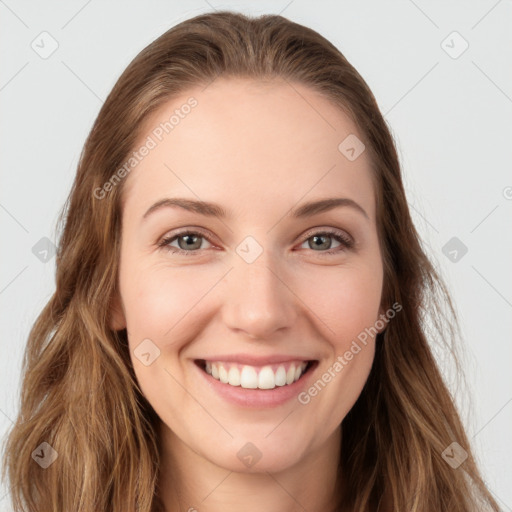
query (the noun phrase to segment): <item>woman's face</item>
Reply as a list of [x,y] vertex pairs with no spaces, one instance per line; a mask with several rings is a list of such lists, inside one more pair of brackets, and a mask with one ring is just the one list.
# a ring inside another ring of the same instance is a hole
[[[374,355],[374,338],[364,334],[379,321],[383,271],[376,227],[375,206],[369,159],[355,125],[338,108],[305,86],[278,81],[269,83],[219,78],[205,88],[195,88],[169,102],[148,118],[137,148],[140,161],[125,178],[120,273],[120,302],[110,321],[113,329],[127,328],[131,358],[141,389],[174,440],[218,466],[233,470],[279,471],[303,461],[339,433],[338,427],[359,396],[370,371]],[[318,201],[343,199],[337,207],[304,206]],[[290,385],[308,361],[315,361],[299,379]],[[199,200],[209,205],[194,206]],[[182,205],[172,204],[179,197]]]

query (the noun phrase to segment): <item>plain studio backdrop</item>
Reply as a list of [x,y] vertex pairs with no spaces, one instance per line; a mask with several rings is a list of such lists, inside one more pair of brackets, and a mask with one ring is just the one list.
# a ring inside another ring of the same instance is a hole
[[[512,424],[512,273],[509,266],[512,259],[512,5],[511,0],[460,2],[414,0],[378,1],[307,1],[219,2],[211,0],[142,2],[85,0],[64,2],[0,0],[0,41],[1,165],[0,214],[2,258],[0,269],[1,350],[0,367],[0,430],[4,436],[17,413],[22,357],[30,327],[55,288],[53,244],[57,242],[56,220],[69,192],[82,146],[103,102],[122,71],[141,49],[175,24],[199,14],[216,10],[230,9],[248,14],[280,14],[319,32],[337,46],[369,84],[394,135],[403,168],[405,185],[412,215],[427,250],[450,288],[460,318],[468,388],[460,390],[446,355],[436,349],[449,384],[456,398],[484,476],[504,511],[512,510],[511,438]],[[10,510],[6,487],[0,489],[0,512]]]

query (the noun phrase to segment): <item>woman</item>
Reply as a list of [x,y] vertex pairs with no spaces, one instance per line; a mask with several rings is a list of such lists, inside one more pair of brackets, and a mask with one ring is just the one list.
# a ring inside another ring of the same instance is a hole
[[444,340],[453,338],[453,325],[444,322],[443,307],[454,313],[447,290],[425,254],[410,217],[394,142],[369,87],[341,53],[318,33],[278,16],[249,17],[229,12],[215,12],[181,22],[144,49],[125,70],[103,106],[86,143],[66,211],[58,252],[56,291],[32,328],[27,347],[20,414],[7,440],[6,459],[15,510],[129,511],[219,510],[446,511],[499,510],[478,471],[461,421],[426,339],[428,316]]

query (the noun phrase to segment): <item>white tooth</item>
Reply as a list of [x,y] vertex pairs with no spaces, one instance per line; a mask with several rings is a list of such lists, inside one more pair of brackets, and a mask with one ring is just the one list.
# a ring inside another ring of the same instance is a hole
[[293,362],[290,366],[286,375],[286,384],[290,384],[293,383],[295,376],[295,366]]
[[240,386],[240,372],[236,366],[231,366],[228,373],[228,381],[230,385],[235,386]]
[[278,386],[284,386],[286,383],[286,371],[283,365],[280,365],[277,370],[275,374],[275,385]]
[[258,376],[254,368],[248,366],[244,366],[241,373],[240,381],[241,387],[246,388],[254,389],[258,387]]
[[221,382],[234,386],[239,386],[249,389],[273,389],[277,386],[289,385],[298,380],[303,373],[308,362],[292,363],[286,373],[284,365],[280,365],[274,375],[271,365],[264,366],[258,374],[255,367],[244,365],[241,373],[236,365],[231,365],[228,371],[222,362],[211,362],[207,361],[205,364],[205,371]]
[[271,366],[264,366],[260,371],[258,381],[258,387],[261,389],[273,389],[275,386],[275,379],[273,371]]
[[228,383],[228,375],[227,371],[223,365],[221,364],[219,364],[219,380],[223,383]]

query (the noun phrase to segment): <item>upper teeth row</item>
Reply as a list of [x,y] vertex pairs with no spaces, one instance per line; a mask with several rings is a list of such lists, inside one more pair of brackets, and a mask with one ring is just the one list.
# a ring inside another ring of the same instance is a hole
[[270,365],[262,367],[258,373],[256,368],[248,365],[244,365],[241,370],[234,364],[219,362],[211,362],[207,361],[205,367],[206,372],[216,379],[224,383],[234,386],[240,386],[243,388],[273,389],[277,386],[282,386],[290,384],[298,380],[307,366],[307,362],[295,363],[291,363],[287,372],[284,365],[280,365],[275,372]]

